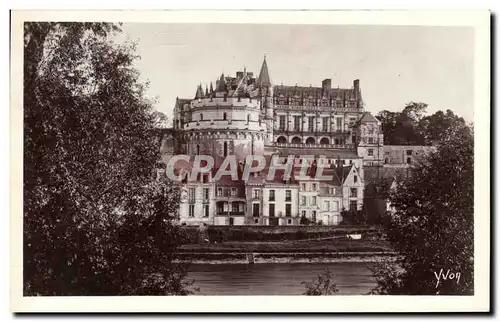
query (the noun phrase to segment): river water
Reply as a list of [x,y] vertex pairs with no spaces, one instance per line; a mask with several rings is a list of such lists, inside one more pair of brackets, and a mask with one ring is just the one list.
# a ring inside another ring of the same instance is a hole
[[328,268],[332,272],[334,281],[339,289],[339,295],[365,295],[376,285],[369,269],[370,263],[342,262],[344,263],[327,263],[313,264],[305,263],[283,264],[195,264],[191,265],[188,276],[189,279],[195,279],[195,287],[200,288],[200,292],[195,295],[301,295],[305,289],[301,282],[305,281],[309,282],[322,273]]

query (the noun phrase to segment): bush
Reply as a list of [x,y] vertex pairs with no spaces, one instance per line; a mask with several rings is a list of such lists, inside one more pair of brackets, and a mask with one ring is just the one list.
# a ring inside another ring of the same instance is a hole
[[324,273],[317,276],[317,279],[315,279],[311,282],[302,282],[301,284],[305,286],[306,290],[302,295],[333,295],[339,291],[334,282],[333,284],[333,275],[329,269],[326,269]]

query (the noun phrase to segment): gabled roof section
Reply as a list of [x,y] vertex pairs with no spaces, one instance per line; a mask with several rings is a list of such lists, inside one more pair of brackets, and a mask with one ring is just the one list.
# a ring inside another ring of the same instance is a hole
[[264,56],[264,59],[262,65],[257,81],[257,85],[260,86],[265,86],[269,87],[272,86],[271,80],[269,74],[266,58],[266,56]]
[[378,123],[379,121],[369,112],[364,112],[363,115],[359,121],[359,123],[369,123],[373,122]]
[[337,177],[340,183],[340,185],[342,185],[349,174],[351,170],[354,165],[347,165],[349,166],[335,167],[335,171],[334,173]]

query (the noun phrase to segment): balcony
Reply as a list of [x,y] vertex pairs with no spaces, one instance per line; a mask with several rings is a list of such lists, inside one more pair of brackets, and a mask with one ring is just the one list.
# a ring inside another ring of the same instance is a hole
[[216,216],[245,216],[245,212],[241,211],[233,212],[224,211],[226,212],[217,212]]
[[294,105],[287,105],[278,104],[274,105],[274,110],[284,110],[307,111],[313,111],[336,112],[342,113],[346,112],[350,112],[357,113],[362,112],[365,110],[363,108],[347,107],[322,106],[318,106],[312,105],[314,106]]
[[325,131],[321,130],[315,131],[306,130],[302,131],[299,129],[300,130],[290,129],[288,130],[279,128],[279,129],[274,130],[274,135],[293,135],[314,136],[330,136],[345,135],[349,135],[351,134],[351,130],[339,130]]
[[355,147],[351,144],[342,144],[344,145],[337,144],[339,145],[333,144],[315,144],[295,143],[274,143],[272,144],[276,147],[287,148],[313,148],[342,149],[352,149]]

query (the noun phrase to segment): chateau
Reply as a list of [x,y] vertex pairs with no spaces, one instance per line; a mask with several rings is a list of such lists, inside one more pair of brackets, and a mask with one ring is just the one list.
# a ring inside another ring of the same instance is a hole
[[[313,223],[325,225],[338,225],[341,221],[341,211],[362,210],[367,176],[373,178],[375,173],[388,173],[386,168],[403,168],[417,161],[419,156],[425,153],[425,147],[406,147],[384,146],[380,122],[369,112],[365,111],[362,97],[360,80],[354,79],[349,89],[332,86],[331,79],[323,79],[321,87],[274,85],[265,56],[258,76],[245,70],[236,72],[235,78],[223,75],[204,89],[201,84],[197,88],[193,99],[177,99],[174,108],[173,129],[169,130],[162,147],[162,151],[166,157],[173,154],[204,155],[213,155],[222,159],[229,155],[235,155],[237,159],[244,160],[247,155],[279,156],[298,155],[310,155],[323,158],[324,173],[329,173],[334,179],[329,181],[317,180],[312,174],[300,175],[296,170],[291,180],[284,180],[279,173],[270,181],[265,171],[245,180],[234,181],[229,177],[214,181],[212,173],[201,176],[197,182],[182,182],[182,195],[178,218],[183,225],[298,225],[306,218]],[[296,160],[297,169],[304,160]]]

